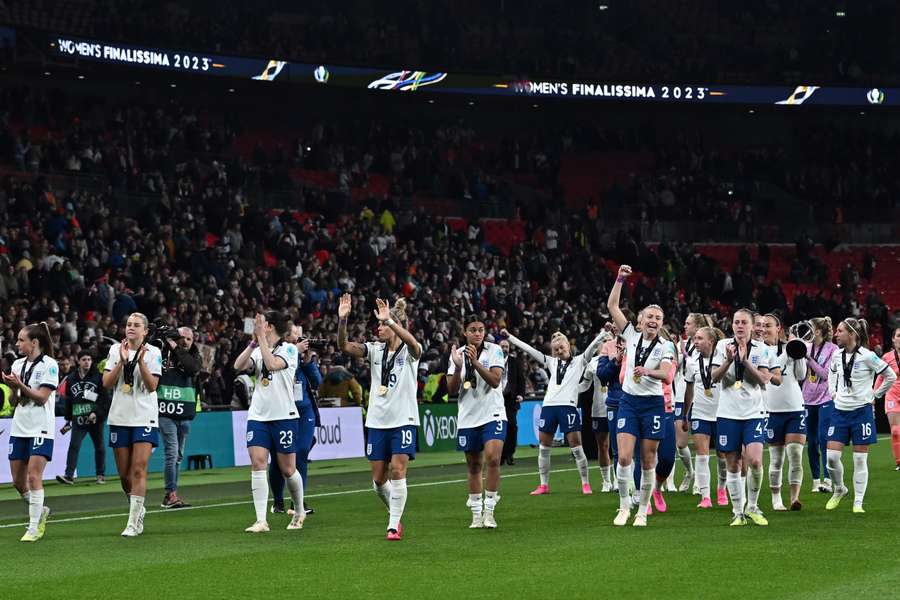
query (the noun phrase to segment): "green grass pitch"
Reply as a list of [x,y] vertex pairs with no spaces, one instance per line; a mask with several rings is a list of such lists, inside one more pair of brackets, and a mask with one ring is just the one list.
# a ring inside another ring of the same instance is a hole
[[[692,495],[668,493],[669,512],[651,515],[647,529],[612,527],[618,495],[598,493],[600,474],[592,467],[593,496],[582,496],[574,465],[564,448],[553,451],[552,495],[534,498],[527,494],[537,484],[535,450],[520,448],[518,464],[505,468],[495,530],[471,530],[462,454],[420,454],[410,471],[403,542],[385,542],[386,510],[371,490],[366,460],[316,462],[311,466],[309,502],[315,509],[302,531],[286,531],[287,515],[270,515],[271,533],[254,535],[242,532],[253,520],[247,467],[184,473],[181,493],[195,508],[163,512],[160,476],[151,477],[144,536],[134,539],[121,538],[128,507],[115,479],[104,486],[82,483],[70,488],[50,482],[46,487],[47,503],[54,511],[44,539],[35,544],[18,543],[26,510],[10,485],[0,490],[0,549],[5,557],[0,598],[288,598],[566,598],[643,597],[680,598],[900,598],[900,473],[894,471],[888,439],[873,447],[865,515],[852,515],[850,497],[835,512],[825,513],[826,494],[812,494],[807,472],[800,513],[773,513],[767,487],[761,493],[761,506],[770,520],[770,527],[729,528],[729,507],[700,512]],[[846,481],[851,486],[852,464],[848,449],[845,454]]]

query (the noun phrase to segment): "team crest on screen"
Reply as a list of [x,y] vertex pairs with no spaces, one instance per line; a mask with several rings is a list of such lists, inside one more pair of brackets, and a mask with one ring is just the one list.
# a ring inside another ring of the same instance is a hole
[[247,442],[248,442],[252,441],[254,432],[252,431],[248,431],[246,436]]
[[110,435],[110,442],[114,444],[115,443],[117,442],[117,432],[112,432]]
[[774,439],[774,429],[767,429],[766,431],[769,439]]
[[545,418],[544,420],[543,418],[539,420],[539,426],[542,427],[545,425]]
[[694,429],[698,429],[699,427],[699,421],[695,421],[692,421],[692,426]]
[[462,446],[466,446],[467,442],[467,436],[463,435],[459,436],[459,445]]
[[372,444],[370,443],[368,443],[366,447],[366,453],[367,455],[371,455],[372,453]]
[[828,436],[832,436],[834,434],[835,428],[834,426],[830,426],[827,434]]
[[617,428],[620,429],[624,428],[626,419],[624,418],[619,418],[617,422]]
[[719,438],[719,444],[723,446],[727,445],[728,441],[728,439],[727,435],[720,435]]

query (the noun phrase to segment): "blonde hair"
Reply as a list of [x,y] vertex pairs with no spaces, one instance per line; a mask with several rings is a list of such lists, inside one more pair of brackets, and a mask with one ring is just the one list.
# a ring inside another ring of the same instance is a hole
[[714,327],[714,322],[711,316],[707,314],[701,313],[689,313],[688,318],[691,318],[696,323],[698,330],[704,327]]
[[809,320],[815,329],[823,332],[822,336],[824,341],[831,341],[834,332],[831,318],[828,316],[820,317],[812,318]]
[[868,347],[869,337],[867,320],[863,319],[847,318],[842,321],[857,337],[858,346]]
[[561,339],[566,342],[569,343],[568,337],[563,333],[560,331],[555,331],[551,336],[551,341],[550,339],[551,344],[558,339],[562,338]]
[[714,345],[725,338],[725,334],[719,328],[711,326],[705,326],[699,329],[698,328],[698,333],[702,333],[707,336],[713,339]]
[[406,300],[403,298],[398,298],[390,310],[390,315],[393,320],[403,324],[406,327],[408,320],[406,312],[407,306]]

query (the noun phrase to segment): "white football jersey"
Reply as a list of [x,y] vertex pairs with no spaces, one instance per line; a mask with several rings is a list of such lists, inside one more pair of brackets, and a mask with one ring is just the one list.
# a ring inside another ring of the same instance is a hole
[[829,388],[833,394],[835,408],[847,411],[854,410],[874,402],[874,391],[873,387],[876,376],[883,373],[889,367],[887,363],[867,348],[859,347],[855,353],[855,357],[848,386],[844,376],[843,365],[844,361],[849,365],[851,357],[843,350],[837,350],[833,353],[829,369]]
[[270,380],[269,385],[262,385],[264,363],[260,348],[255,348],[251,354],[251,359],[256,377],[256,382],[248,413],[248,420],[265,422],[298,418],[299,414],[296,408],[295,401],[294,381],[298,362],[298,352],[295,345],[287,342],[282,342],[277,348],[273,349],[273,355],[284,360],[288,367],[269,373]]
[[[52,390],[45,404],[40,406],[30,401],[26,404],[21,404],[15,408],[10,435],[14,437],[34,437],[50,439],[54,438],[56,388],[59,384],[59,369],[57,361],[48,356],[42,356],[39,362],[35,363],[28,362],[25,358],[19,358],[12,364],[12,372],[21,377],[31,372],[27,382],[22,380],[30,389],[36,390],[42,387],[47,387]],[[24,401],[24,396],[20,393],[20,402]]]
[[[755,382],[743,380],[740,388],[735,388],[736,374],[736,363],[732,363],[719,383],[721,384],[717,417],[741,420],[764,418],[766,410],[763,398],[763,386]],[[756,341],[749,341],[751,364],[758,369],[768,369],[770,354],[768,348],[764,343]],[[713,363],[714,369],[726,362],[726,346],[734,342],[734,338],[727,338],[718,342],[713,357]]]
[[[699,352],[695,352],[686,362],[683,380],[686,388],[687,383],[694,383],[690,416],[692,420],[716,421],[721,386],[719,383],[711,382],[712,396],[707,396],[701,374],[699,361],[701,356]],[[708,359],[704,357],[704,368],[708,369],[712,356]]]
[[[772,370],[779,368],[782,376],[782,383],[777,386],[771,384],[767,385],[765,397],[767,409],[771,413],[796,412],[804,410],[804,403],[801,385],[806,373],[806,359],[795,360],[787,355],[786,346],[782,345],[780,353],[779,346],[771,347],[772,355],[769,362]],[[798,382],[797,371],[801,372],[801,378]]]
[[[647,376],[641,377],[639,382],[634,382],[634,372],[638,341],[642,342],[642,355],[652,343],[641,339],[642,335],[629,323],[621,334],[626,342],[626,370],[623,385],[623,391],[633,396],[663,396],[663,384],[662,380]],[[643,366],[648,369],[654,370],[659,369],[662,362],[675,360],[675,348],[673,344],[659,337],[657,342]]]
[[[502,381],[496,389],[489,386],[476,371],[475,376],[475,382],[472,388],[467,390],[463,387],[467,373],[464,361],[460,373],[461,381],[458,394],[458,418],[457,425],[459,429],[478,427],[492,421],[507,420],[504,404]],[[499,345],[488,342],[484,342],[478,359],[482,366],[489,370],[496,367],[505,368],[505,358]],[[450,359],[447,375],[453,375],[456,371],[456,364]]]
[[593,393],[591,409],[591,417],[596,418],[605,418],[607,414],[606,404],[607,388],[603,386],[596,374],[600,356],[595,356],[590,361],[585,372],[581,387],[580,392],[585,391],[593,383]]
[[[123,390],[124,378],[124,368],[117,379],[112,398],[108,421],[109,425],[136,427],[158,427],[158,399],[155,391],[148,390],[145,385],[140,373],[140,366],[136,364],[134,372],[134,379],[131,392],[127,393]],[[162,371],[162,358],[160,350],[154,346],[147,344],[143,360],[150,373],[159,377]],[[116,343],[110,349],[106,364],[105,371],[112,371],[120,361],[119,351],[120,343]],[[128,353],[128,361],[133,360],[136,351],[129,348]]]
[[[414,359],[405,345],[398,351],[388,378],[387,391],[385,395],[380,394],[383,354],[385,342],[366,342],[365,347],[371,373],[369,404],[366,417],[366,428],[389,429],[411,425],[417,426],[420,424],[417,400],[417,374],[419,359]],[[394,357],[394,353],[389,351],[388,360]]]

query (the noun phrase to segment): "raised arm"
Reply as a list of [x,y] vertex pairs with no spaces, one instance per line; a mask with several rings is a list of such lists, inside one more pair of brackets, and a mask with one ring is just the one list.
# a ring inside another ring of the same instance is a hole
[[611,338],[611,334],[604,330],[594,338],[594,339],[580,356],[582,362],[586,365],[592,360],[600,346],[605,342]]
[[422,348],[413,335],[405,328],[400,324],[392,319],[390,315],[390,304],[386,301],[379,298],[376,301],[376,317],[386,325],[404,342],[411,356],[415,359],[420,359],[422,352]]
[[549,357],[510,333],[506,329],[502,329],[500,333],[508,338],[511,343],[526,353],[539,363],[545,368],[547,368]]
[[267,323],[263,314],[257,314],[254,327],[254,331],[260,351],[263,363],[269,372],[276,372],[284,369],[288,366],[287,362],[283,357],[277,356],[273,353],[267,338]]
[[626,318],[619,305],[622,286],[627,278],[632,274],[632,270],[630,266],[626,265],[621,265],[615,282],[610,292],[607,304],[611,317],[619,332],[623,332],[628,323]]
[[251,341],[245,348],[236,358],[233,365],[236,372],[241,373],[249,369],[252,366],[251,355],[257,345],[255,341]]
[[357,358],[362,358],[366,356],[366,349],[365,345],[354,342],[349,342],[347,338],[347,324],[352,305],[351,297],[348,293],[341,296],[338,311],[339,320],[338,331],[338,349],[345,354]]

